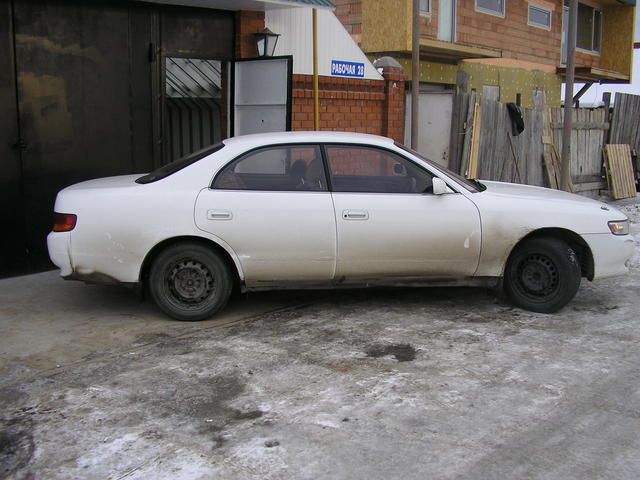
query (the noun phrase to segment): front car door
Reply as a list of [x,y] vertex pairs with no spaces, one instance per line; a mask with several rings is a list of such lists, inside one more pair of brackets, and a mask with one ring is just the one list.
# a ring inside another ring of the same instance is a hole
[[294,283],[299,286],[307,284],[326,284],[333,278],[335,266],[336,236],[334,209],[327,185],[320,147],[316,145],[277,145],[254,150],[229,163],[216,175],[211,188],[202,191],[197,198],[195,213],[197,226],[223,240],[234,250],[242,266],[247,287],[271,287]]
[[336,280],[347,282],[374,281],[389,277],[412,279],[445,279],[471,277],[476,270],[480,256],[481,232],[479,213],[475,205],[462,193],[454,192],[438,195],[431,194],[433,173],[395,152],[382,148],[358,145],[335,145],[324,146],[331,182],[335,209],[338,241]]

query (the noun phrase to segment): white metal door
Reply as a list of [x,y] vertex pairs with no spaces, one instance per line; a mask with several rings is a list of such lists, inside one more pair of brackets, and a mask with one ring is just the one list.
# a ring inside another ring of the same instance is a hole
[[438,6],[438,32],[437,36],[438,40],[449,42],[453,42],[455,39],[455,0],[440,0]]
[[[473,275],[478,265],[480,251],[481,231],[478,211],[469,199],[458,193],[440,195],[424,194],[420,195],[387,193],[334,193],[338,239],[338,255],[335,278],[356,279],[378,278],[382,276],[421,278],[459,278]],[[361,218],[346,218],[342,212],[360,212]]]
[[[444,167],[448,167],[449,161],[449,151],[451,131],[451,118],[453,107],[453,93],[448,92],[426,92],[420,94],[419,105],[420,118],[419,139],[417,151],[427,158],[436,162]],[[405,137],[405,145],[410,145],[411,119],[411,98],[409,93],[406,100]]]
[[233,136],[245,134],[284,131],[289,130],[290,107],[289,90],[291,70],[290,65],[290,57],[240,61],[234,63],[233,105]]

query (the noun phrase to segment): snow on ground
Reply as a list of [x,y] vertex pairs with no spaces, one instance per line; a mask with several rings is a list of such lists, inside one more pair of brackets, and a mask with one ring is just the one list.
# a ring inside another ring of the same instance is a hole
[[[640,467],[640,369],[640,318],[640,211],[631,201],[614,203],[630,217],[637,247],[629,276],[583,284],[575,300],[558,315],[542,315],[516,309],[481,289],[387,289],[335,292],[304,306],[265,314],[249,324],[226,329],[168,325],[166,333],[142,336],[137,342],[103,350],[63,368],[25,377],[19,363],[0,383],[0,403],[3,421],[0,437],[0,477],[61,479],[76,478],[142,479],[469,478],[636,478]],[[46,279],[32,290],[48,288]]]

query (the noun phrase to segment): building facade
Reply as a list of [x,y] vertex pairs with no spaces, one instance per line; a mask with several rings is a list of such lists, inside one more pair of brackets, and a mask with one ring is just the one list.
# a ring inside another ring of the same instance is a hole
[[[468,74],[467,88],[496,97],[503,102],[515,102],[519,93],[522,106],[533,107],[541,101],[550,106],[560,106],[561,86],[565,72],[566,42],[568,7],[560,0],[422,0],[420,24],[421,82],[454,87],[458,71]],[[576,82],[629,83],[631,79],[635,9],[635,0],[584,0],[579,2],[576,66]],[[403,64],[408,75],[410,70],[412,0],[336,0],[336,14],[364,51],[372,57],[390,53]]]

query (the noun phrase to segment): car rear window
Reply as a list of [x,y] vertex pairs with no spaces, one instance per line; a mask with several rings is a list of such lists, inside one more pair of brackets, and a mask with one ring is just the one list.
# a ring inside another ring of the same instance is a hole
[[225,146],[222,142],[205,148],[169,163],[137,179],[135,183],[144,184],[152,183],[167,177],[179,171],[209,155],[220,150]]

